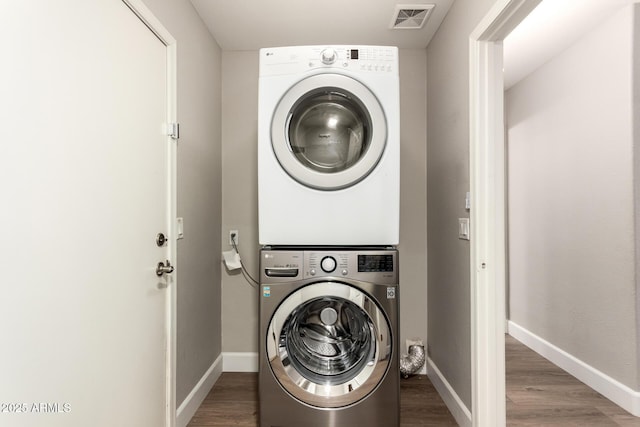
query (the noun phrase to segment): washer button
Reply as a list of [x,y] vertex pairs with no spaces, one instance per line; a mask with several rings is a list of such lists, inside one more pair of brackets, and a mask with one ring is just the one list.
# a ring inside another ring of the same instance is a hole
[[336,269],[337,265],[336,259],[330,256],[325,256],[321,261],[321,268],[324,272],[329,273],[333,272]]
[[316,270],[315,269],[311,269],[310,271],[310,275],[313,276],[317,275],[316,274]]
[[348,274],[348,270],[344,269],[343,269],[341,273],[342,273],[343,276],[346,276]]

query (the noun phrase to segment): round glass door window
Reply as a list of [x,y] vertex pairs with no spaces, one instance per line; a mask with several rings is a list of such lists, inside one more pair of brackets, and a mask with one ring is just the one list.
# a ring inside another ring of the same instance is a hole
[[280,352],[288,355],[291,363],[297,372],[309,380],[319,383],[329,381],[336,383],[343,383],[356,377],[367,363],[374,361],[375,345],[374,327],[370,318],[359,306],[340,297],[320,297],[306,303],[288,317],[280,335]]
[[323,74],[310,77],[294,85],[285,95],[276,108],[272,124],[272,141],[274,152],[278,160],[287,173],[299,182],[313,188],[325,190],[341,189],[355,184],[365,178],[375,167],[383,154],[387,135],[386,121],[382,107],[372,92],[359,82],[343,75]]
[[288,126],[288,144],[293,154],[299,162],[313,170],[324,173],[334,173],[346,170],[354,165],[365,155],[370,144],[371,130],[371,119],[367,111],[357,97],[345,91],[340,92],[327,88],[323,88],[315,92],[308,93],[293,107]]
[[328,282],[308,286],[293,293],[276,310],[268,330],[267,345],[267,354],[273,373],[286,390],[294,397],[308,404],[321,407],[342,407],[355,403],[373,391],[384,376],[389,365],[391,354],[391,343],[390,330],[387,320],[374,301],[357,289],[345,284]]

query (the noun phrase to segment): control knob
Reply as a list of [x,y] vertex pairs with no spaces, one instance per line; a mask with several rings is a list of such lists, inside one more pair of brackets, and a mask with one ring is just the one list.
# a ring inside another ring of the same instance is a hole
[[321,52],[321,59],[323,63],[327,65],[331,64],[335,62],[337,58],[337,54],[334,49],[329,48],[325,49]]
[[329,273],[333,272],[336,268],[337,264],[336,259],[330,256],[325,256],[321,261],[321,265],[320,263],[321,268],[324,272]]

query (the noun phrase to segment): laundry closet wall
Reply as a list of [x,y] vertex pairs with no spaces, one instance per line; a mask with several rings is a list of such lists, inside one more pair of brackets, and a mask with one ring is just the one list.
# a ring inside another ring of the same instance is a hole
[[[419,338],[426,342],[427,319],[426,258],[426,49],[400,49],[401,129],[401,176],[400,249],[401,345],[404,353],[404,339]],[[258,51],[223,51],[222,96],[222,159],[222,250],[229,250],[228,233],[230,229],[239,229],[240,251],[246,266],[253,276],[258,277],[257,149]],[[222,345],[225,359],[235,359],[249,368],[251,357],[258,352],[258,292],[249,286],[239,274],[222,270]]]
[[452,388],[452,392],[471,410],[471,343],[470,250],[469,241],[459,240],[457,234],[458,218],[468,217],[470,212],[465,209],[465,193],[470,190],[469,164],[469,36],[497,0],[456,0],[427,48],[428,104],[428,163],[429,303],[429,359]]

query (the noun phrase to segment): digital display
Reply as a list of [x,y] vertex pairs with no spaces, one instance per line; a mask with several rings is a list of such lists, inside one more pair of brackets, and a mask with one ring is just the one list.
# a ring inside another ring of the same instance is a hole
[[358,255],[358,272],[394,272],[393,255],[388,254],[384,255]]
[[355,59],[355,60],[359,59],[359,51],[356,49],[351,49],[350,52],[350,59]]

